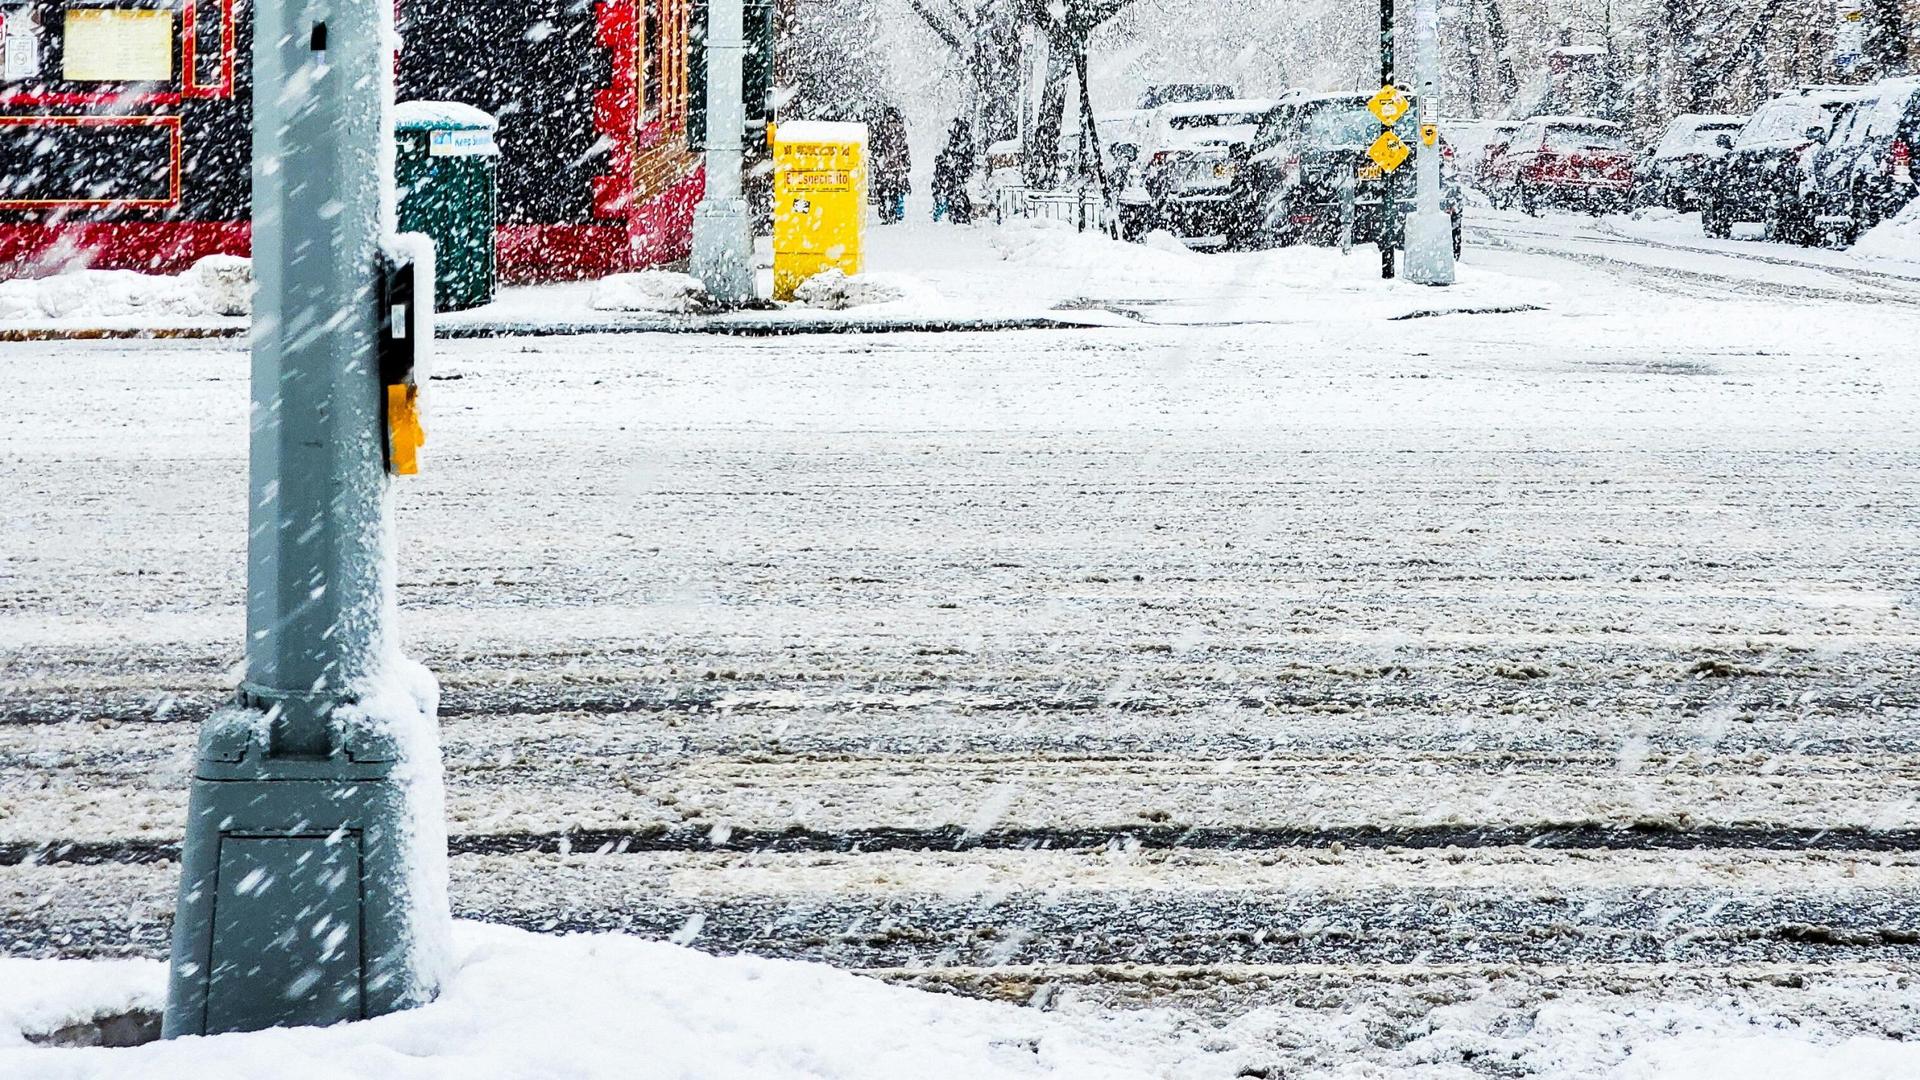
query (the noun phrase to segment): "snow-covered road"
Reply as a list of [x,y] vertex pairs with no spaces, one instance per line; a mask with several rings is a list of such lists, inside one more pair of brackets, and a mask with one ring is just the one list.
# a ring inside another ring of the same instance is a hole
[[[1495,216],[1474,228],[1458,294],[1369,281],[1369,260],[1307,250],[1208,258],[1071,237],[910,234],[929,249],[909,268],[951,303],[1067,304],[1120,313],[1126,325],[1078,330],[740,339],[655,334],[443,343],[426,474],[400,493],[404,633],[443,681],[457,909],[537,928],[696,929],[695,944],[806,957],[1015,997],[1052,985],[1095,999],[1180,1006],[1225,1023],[1255,1007],[1414,1015],[1424,995],[1498,1002],[1461,1024],[1493,1031],[1552,989],[1747,1005],[1848,1031],[1907,1034],[1914,1013],[1878,988],[1920,958],[1920,376],[1907,323],[1920,286],[1894,265],[1754,245],[1721,251],[1573,220]],[[0,944],[23,954],[161,952],[195,722],[235,679],[241,632],[246,360],[239,342],[6,344],[9,401],[0,428]],[[1265,1034],[1280,1062],[1318,1061],[1310,1024]],[[1350,1053],[1388,1063],[1404,1044],[1384,1034]],[[1537,310],[1399,318],[1448,308]]]

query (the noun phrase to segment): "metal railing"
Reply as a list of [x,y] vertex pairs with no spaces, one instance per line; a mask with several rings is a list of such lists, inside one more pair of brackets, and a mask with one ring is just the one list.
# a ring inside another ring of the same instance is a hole
[[1046,219],[1066,222],[1081,231],[1110,231],[1108,206],[1098,190],[1085,189],[1041,190],[1018,186],[995,188],[993,195],[994,218],[997,224],[1012,218]]

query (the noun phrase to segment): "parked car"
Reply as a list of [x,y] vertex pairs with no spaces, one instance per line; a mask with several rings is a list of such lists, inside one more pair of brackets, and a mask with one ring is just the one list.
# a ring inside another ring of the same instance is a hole
[[1859,87],[1803,87],[1783,93],[1763,104],[1734,138],[1728,152],[1711,171],[1701,194],[1702,228],[1709,237],[1729,238],[1735,224],[1759,222],[1767,240],[1810,243],[1815,237],[1816,211],[1807,195],[1811,185],[1812,151],[1827,140],[1837,114],[1860,96]]
[[1700,194],[1712,170],[1727,153],[1735,137],[1749,117],[1723,114],[1683,114],[1673,119],[1636,170],[1636,184],[1642,205],[1660,206],[1682,211],[1698,210],[1700,203]]
[[[1233,172],[1228,214],[1232,246],[1261,247],[1300,243],[1332,244],[1341,234],[1346,214],[1346,185],[1353,184],[1353,242],[1362,243],[1402,235],[1405,215],[1413,209],[1415,194],[1413,178],[1422,147],[1417,132],[1417,103],[1394,129],[1413,151],[1396,172],[1399,177],[1393,218],[1384,212],[1387,177],[1366,152],[1385,129],[1366,109],[1367,94],[1351,93],[1284,98],[1266,116]],[[1460,246],[1463,200],[1450,162],[1443,158],[1442,206],[1451,217],[1456,254]]]
[[1246,145],[1253,139],[1262,118],[1277,103],[1267,99],[1225,99],[1167,105],[1152,111],[1144,126],[1139,151],[1140,186],[1149,194],[1147,227],[1166,229],[1195,246],[1215,246],[1225,243],[1228,235],[1227,204],[1236,167]]
[[1491,153],[1504,152],[1520,122],[1512,120],[1460,119],[1442,119],[1439,126],[1455,150],[1454,164],[1465,181],[1484,191],[1487,177],[1486,170]]
[[1812,170],[1813,200],[1820,237],[1840,246],[1851,244],[1860,233],[1898,212],[1916,196],[1913,154],[1920,145],[1920,78],[1889,80],[1871,87],[1841,112],[1828,139],[1814,152]]
[[1577,116],[1541,116],[1523,121],[1500,152],[1489,154],[1487,194],[1497,207],[1517,206],[1531,215],[1550,205],[1599,213],[1626,208],[1633,184],[1634,158],[1619,124],[1602,119]]

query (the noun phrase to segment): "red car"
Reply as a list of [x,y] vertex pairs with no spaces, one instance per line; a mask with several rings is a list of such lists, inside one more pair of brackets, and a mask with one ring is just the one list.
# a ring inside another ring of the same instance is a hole
[[1491,180],[1489,196],[1499,207],[1517,206],[1532,215],[1545,206],[1559,206],[1598,213],[1623,210],[1628,206],[1634,179],[1635,156],[1628,148],[1619,124],[1589,117],[1546,116],[1527,119],[1516,130],[1506,146],[1490,158],[1487,167]]

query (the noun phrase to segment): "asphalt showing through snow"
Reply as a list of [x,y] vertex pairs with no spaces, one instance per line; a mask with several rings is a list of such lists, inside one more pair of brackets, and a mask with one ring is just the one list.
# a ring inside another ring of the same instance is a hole
[[[1889,339],[1847,334],[1907,287],[1878,271],[1868,294],[1793,277],[1844,272],[1499,222],[1475,230],[1485,264],[1620,295],[1791,300],[1809,338],[1781,341],[1763,325],[1602,324],[1591,310],[1526,311],[1415,323],[1220,325],[792,341],[648,337],[484,340],[447,348],[429,474],[401,491],[402,602],[409,647],[442,677],[455,906],[465,915],[551,930],[620,929],[1004,995],[1068,984],[1131,1003],[1199,1000],[1255,969],[1373,972],[1325,995],[1331,1009],[1387,969],[1410,1000],[1465,967],[1531,987],[1550,966],[1745,978],[1771,964],[1813,973],[1906,968],[1920,955],[1920,586],[1912,571],[1920,492],[1916,381]],[[0,497],[19,510],[0,557],[0,944],[24,955],[163,953],[195,725],[222,701],[238,660],[245,364],[234,344],[34,344],[0,435]],[[68,423],[73,393],[91,403],[87,428]],[[1231,994],[1193,1007],[1231,1013]]]

